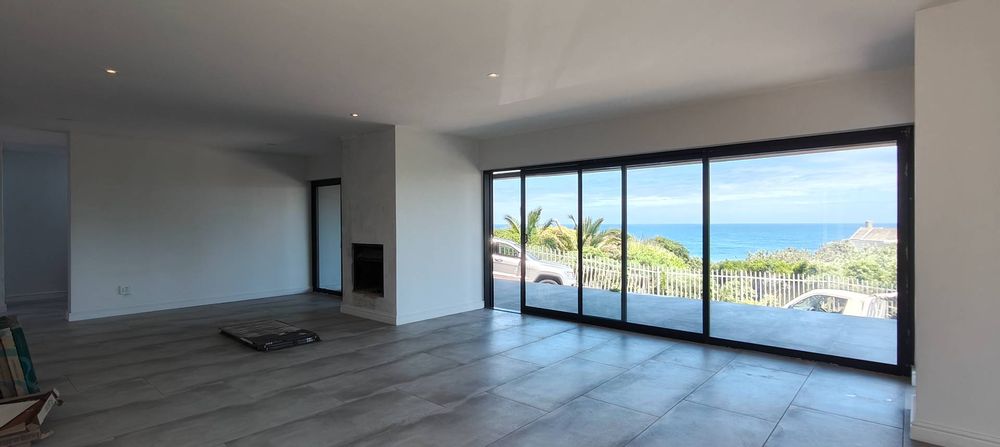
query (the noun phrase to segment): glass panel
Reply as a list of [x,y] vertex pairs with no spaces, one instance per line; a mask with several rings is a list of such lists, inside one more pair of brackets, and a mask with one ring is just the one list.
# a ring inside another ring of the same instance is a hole
[[897,151],[894,143],[879,146],[713,161],[711,165],[711,280],[712,284],[711,335],[715,337],[891,364],[896,364],[897,230]]
[[615,168],[607,170],[584,171],[582,175],[582,191],[583,219],[575,228],[583,228],[583,314],[602,317],[617,320],[621,318],[622,252],[621,227],[622,208],[621,185],[621,168]]
[[318,287],[330,291],[342,291],[342,264],[341,227],[341,185],[319,186],[316,190],[317,260]]
[[577,208],[578,176],[576,172],[547,175],[529,176],[525,178],[527,253],[525,268],[526,305],[534,307],[577,313],[578,305],[578,295],[576,267],[577,261],[577,235],[572,223],[576,221]]
[[494,308],[520,312],[520,232],[518,224],[521,205],[521,187],[520,177],[495,179],[492,186],[493,234],[491,244]]
[[628,267],[627,322],[692,332],[702,333],[702,219],[702,163],[698,161],[679,164],[666,164],[629,167],[627,171],[627,247]]

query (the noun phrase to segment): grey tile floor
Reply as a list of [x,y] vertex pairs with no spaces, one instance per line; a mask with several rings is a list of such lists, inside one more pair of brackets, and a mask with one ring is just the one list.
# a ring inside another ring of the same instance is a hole
[[[798,360],[707,346],[498,311],[482,310],[393,327],[339,313],[339,299],[309,294],[70,323],[60,321],[53,307],[20,303],[11,310],[21,314],[38,371],[45,384],[59,388],[67,404],[55,409],[45,425],[55,433],[39,446],[215,446],[452,445],[581,446],[623,445],[738,446],[910,446],[904,438],[908,384],[904,379]],[[216,327],[230,321],[275,317],[319,332],[324,342],[270,353],[256,353],[218,334]]]

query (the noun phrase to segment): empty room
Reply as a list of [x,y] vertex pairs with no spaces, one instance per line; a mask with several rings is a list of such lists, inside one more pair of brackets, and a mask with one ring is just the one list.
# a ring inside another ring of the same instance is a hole
[[0,438],[0,446],[705,446],[714,447],[913,446],[1000,447],[1000,323],[1000,293],[986,281],[1000,273],[1000,1],[994,0],[538,0],[0,0]]

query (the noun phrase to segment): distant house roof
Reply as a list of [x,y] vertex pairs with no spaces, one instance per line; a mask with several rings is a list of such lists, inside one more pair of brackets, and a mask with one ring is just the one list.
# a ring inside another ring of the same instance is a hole
[[887,228],[875,227],[871,221],[867,221],[864,226],[857,229],[848,240],[854,242],[861,242],[882,243],[886,244],[891,243],[896,243],[898,239],[896,228]]

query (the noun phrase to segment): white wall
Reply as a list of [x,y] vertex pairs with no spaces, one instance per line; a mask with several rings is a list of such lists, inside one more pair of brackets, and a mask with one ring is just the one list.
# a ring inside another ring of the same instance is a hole
[[[70,138],[70,217],[71,223],[70,316],[72,320],[302,292],[308,289],[308,193],[305,157],[220,150],[174,143],[73,133]],[[131,287],[131,295],[119,296],[116,289],[120,284]]]
[[[343,255],[344,271],[342,312],[388,323],[395,323],[396,307],[396,254],[395,139],[395,130],[390,128],[345,140],[342,154],[343,230]],[[382,244],[384,252],[384,297],[375,297],[353,291],[352,274],[352,243]]]
[[478,152],[474,141],[404,127],[396,127],[396,202],[397,324],[483,308],[482,174],[478,167]]
[[7,298],[28,298],[35,296],[66,294],[68,284],[68,160],[65,146],[58,147],[10,144],[6,146],[3,163],[3,213],[5,273]]
[[913,68],[905,68],[821,82],[791,86],[744,96],[696,103],[667,110],[482,141],[480,166],[485,170],[518,167],[536,164],[560,162],[679,149],[889,126],[913,122]]
[[340,141],[323,152],[310,155],[308,160],[307,177],[310,180],[318,180],[336,178],[340,178],[342,171],[342,155],[343,151],[341,143]]
[[966,0],[918,12],[916,27],[916,145],[915,174],[916,347],[917,391],[912,438],[948,446],[1000,446],[1000,383],[995,376],[1000,369],[1000,293],[992,281],[1000,269],[1000,207],[996,204],[1000,193],[1000,47],[1000,2],[993,0]]
[[341,185],[329,185],[317,188],[316,206],[317,204],[317,254],[318,286],[325,289],[338,291],[342,290],[342,256],[341,233],[342,229],[341,212]]

